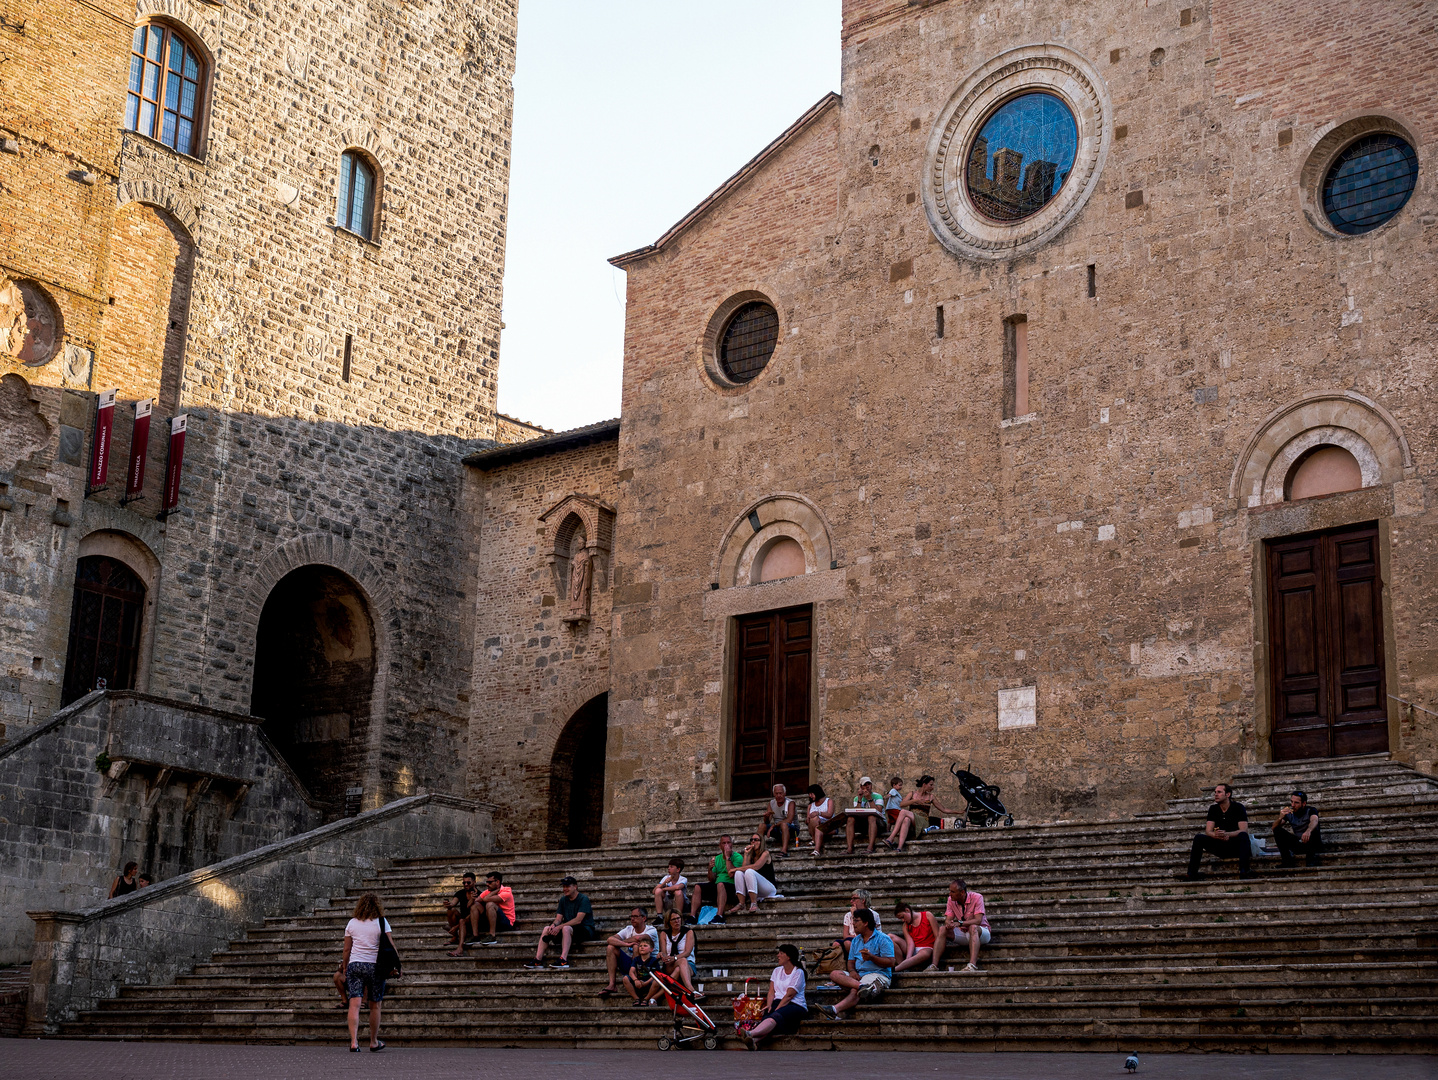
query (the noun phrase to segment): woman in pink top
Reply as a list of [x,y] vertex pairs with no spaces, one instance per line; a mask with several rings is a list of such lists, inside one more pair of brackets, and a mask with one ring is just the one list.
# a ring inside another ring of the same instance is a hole
[[967,889],[966,884],[962,879],[955,879],[950,886],[943,927],[936,943],[934,966],[938,965],[949,943],[968,947],[969,961],[962,970],[967,973],[978,972],[977,961],[980,945],[988,945],[991,935],[983,895]]

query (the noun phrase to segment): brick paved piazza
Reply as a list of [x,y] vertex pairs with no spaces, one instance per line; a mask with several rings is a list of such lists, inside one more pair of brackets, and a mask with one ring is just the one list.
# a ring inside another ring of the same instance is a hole
[[[554,1051],[447,1048],[407,1050],[392,1046],[380,1054],[347,1055],[341,1042],[332,1047],[250,1046],[203,1044],[76,1042],[49,1040],[0,1040],[0,1076],[30,1080],[220,1080],[230,1076],[256,1080],[311,1080],[315,1077],[372,1077],[394,1080],[469,1080],[482,1073],[489,1080],[572,1080],[592,1076],[640,1080],[681,1077],[685,1080],[732,1080],[736,1076],[793,1080],[833,1080],[841,1076],[903,1076],[910,1080],[931,1076],[954,1080],[1081,1080],[1124,1076],[1121,1054],[1087,1053],[924,1054],[920,1053],[767,1053],[743,1064],[732,1052],[662,1053],[644,1046],[631,1051]],[[1369,1076],[1386,1080],[1435,1080],[1438,1076],[1438,1056],[1290,1056],[1142,1055],[1140,1078],[1251,1080],[1345,1080]]]

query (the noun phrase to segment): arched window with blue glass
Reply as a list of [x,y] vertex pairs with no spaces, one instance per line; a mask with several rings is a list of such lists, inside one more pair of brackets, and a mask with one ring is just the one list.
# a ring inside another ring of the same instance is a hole
[[336,224],[341,228],[373,242],[376,230],[380,173],[374,161],[360,151],[351,148],[342,154],[336,216]]
[[969,149],[965,181],[967,191],[976,211],[996,223],[1013,223],[1039,212],[1061,191],[1073,168],[1078,148],[1077,123],[1067,104],[1055,94],[1039,91],[1024,93],[1000,104],[983,122]]
[[189,156],[198,157],[200,153],[208,64],[196,41],[178,29],[165,23],[147,23],[136,27],[133,36],[125,120],[125,127]]

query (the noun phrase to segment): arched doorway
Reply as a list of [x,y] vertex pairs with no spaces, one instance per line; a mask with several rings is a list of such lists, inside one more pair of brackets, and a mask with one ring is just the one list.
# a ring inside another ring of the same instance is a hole
[[80,558],[77,563],[62,704],[68,704],[101,687],[114,690],[134,688],[138,664],[146,589],[139,575],[118,559],[97,555]]
[[290,572],[275,585],[265,603],[258,626],[251,714],[264,718],[263,730],[316,798],[333,814],[343,809],[347,787],[362,783],[375,673],[375,632],[367,601],[356,583],[347,575],[329,566],[309,565]]
[[586,702],[568,721],[556,744],[552,757],[546,847],[552,849],[598,848],[602,835],[608,708],[608,694],[603,693]]

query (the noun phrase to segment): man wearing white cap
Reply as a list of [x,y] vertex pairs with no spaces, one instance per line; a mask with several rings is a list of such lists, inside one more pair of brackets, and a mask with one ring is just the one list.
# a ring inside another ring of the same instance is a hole
[[854,851],[856,821],[863,819],[867,820],[868,836],[867,853],[874,854],[880,820],[884,819],[883,798],[874,792],[872,780],[869,776],[862,776],[859,782],[859,789],[846,813],[846,827],[847,853],[851,855]]

